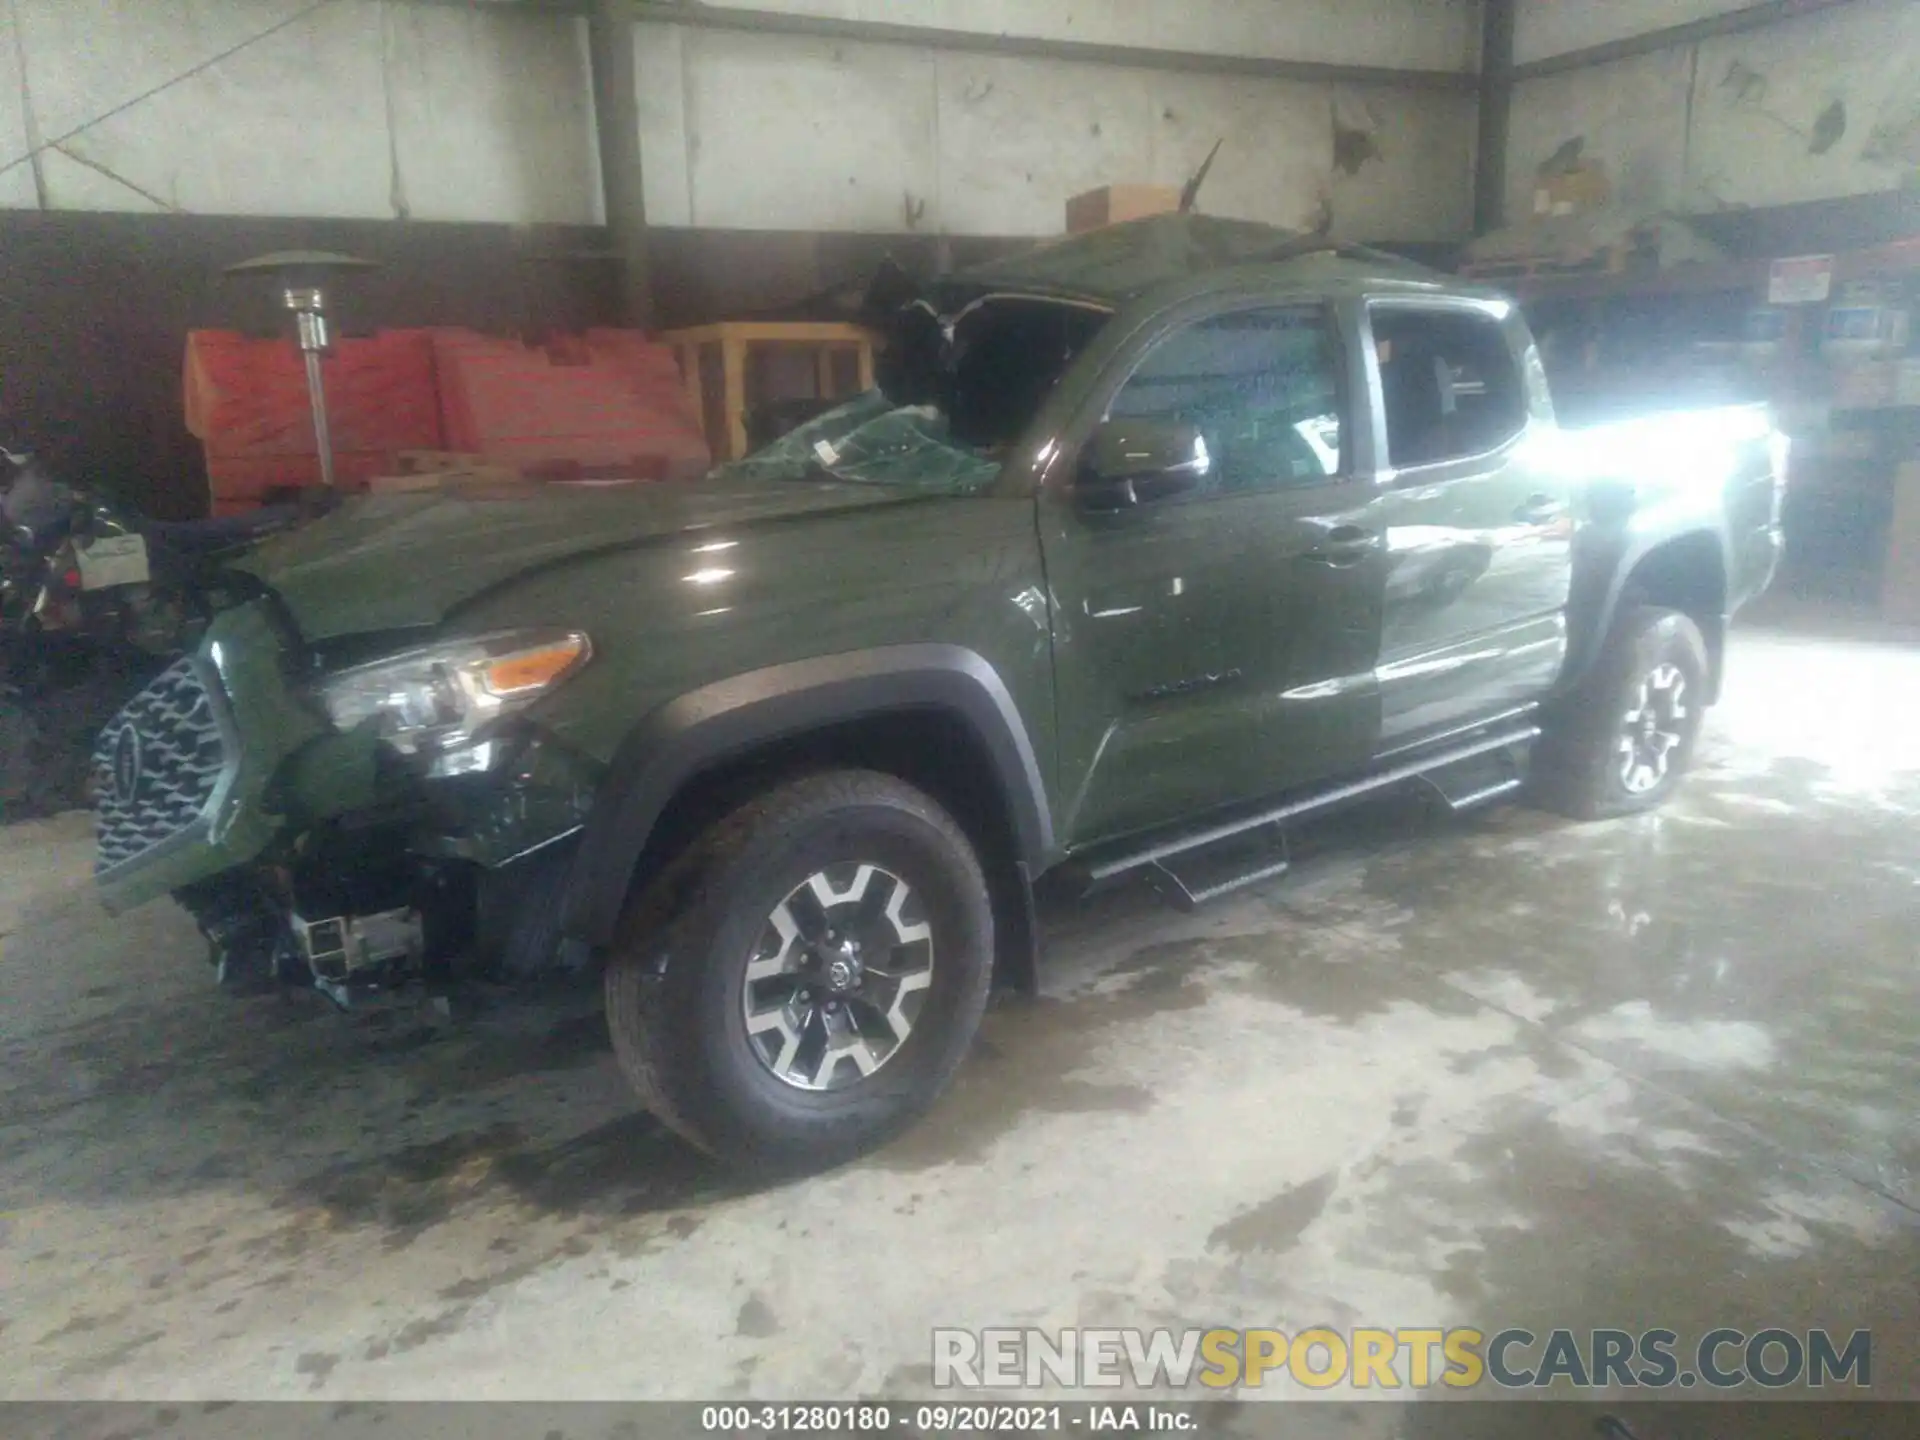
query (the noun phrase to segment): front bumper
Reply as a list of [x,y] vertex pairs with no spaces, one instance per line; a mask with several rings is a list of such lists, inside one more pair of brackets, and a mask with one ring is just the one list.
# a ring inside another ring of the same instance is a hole
[[[283,818],[268,801],[269,788],[284,759],[328,730],[323,719],[296,696],[289,683],[290,661],[280,635],[261,605],[248,605],[222,613],[211,625],[199,649],[131,702],[104,731],[96,758],[96,781],[101,793],[97,821],[96,884],[101,901],[111,914],[122,912],[170,892],[245,864],[260,854],[282,829]],[[163,685],[174,687],[168,696],[154,693]],[[191,720],[181,713],[189,703],[195,707]]]
[[250,866],[284,864],[330,821],[397,832],[416,855],[498,868],[579,828],[593,802],[602,767],[537,731],[520,733],[491,772],[427,783],[382,749],[370,731],[338,733],[299,683],[300,658],[262,603],[221,613],[200,648],[129,703],[104,731],[96,755],[96,885],[103,905],[114,914]]

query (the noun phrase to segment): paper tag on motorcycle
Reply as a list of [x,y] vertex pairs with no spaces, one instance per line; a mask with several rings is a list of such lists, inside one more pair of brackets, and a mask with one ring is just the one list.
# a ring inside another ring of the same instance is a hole
[[147,543],[141,535],[100,537],[84,548],[76,546],[76,554],[83,592],[149,582],[150,576]]

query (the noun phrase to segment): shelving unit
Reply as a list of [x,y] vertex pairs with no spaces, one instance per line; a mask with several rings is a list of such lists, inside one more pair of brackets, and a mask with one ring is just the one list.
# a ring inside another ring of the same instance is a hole
[[[1868,378],[1858,361],[1835,360],[1821,353],[1827,310],[1856,286],[1878,286],[1882,303],[1920,314],[1920,237],[1833,253],[1830,301],[1767,307],[1771,260],[1751,258],[1687,265],[1654,272],[1527,274],[1500,283],[1525,305],[1545,346],[1569,334],[1594,338],[1587,354],[1556,354],[1557,371],[1597,366],[1595,352],[1613,351],[1624,368],[1668,361],[1681,352],[1722,352],[1718,361],[1773,404],[1795,445],[1785,517],[1789,545],[1780,583],[1802,594],[1863,607],[1882,604],[1882,576],[1911,573],[1920,533],[1907,534],[1895,501],[1896,475],[1920,459],[1920,399],[1894,363]],[[1765,307],[1781,311],[1778,337],[1766,358],[1739,362],[1749,313]]]

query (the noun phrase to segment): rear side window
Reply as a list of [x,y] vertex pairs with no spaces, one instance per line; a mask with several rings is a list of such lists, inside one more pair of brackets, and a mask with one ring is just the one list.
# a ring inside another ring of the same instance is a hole
[[1338,357],[1325,312],[1321,307],[1278,307],[1234,312],[1197,321],[1171,333],[1150,350],[1108,408],[1109,418],[1173,419],[1194,426],[1205,440],[1215,468],[1207,492],[1221,493],[1318,484],[1343,472]]
[[1381,374],[1390,465],[1402,468],[1440,463],[1490,452],[1519,434],[1526,424],[1527,407],[1520,369],[1499,323],[1482,313],[1459,310],[1424,310],[1394,306],[1373,309],[1371,321]]

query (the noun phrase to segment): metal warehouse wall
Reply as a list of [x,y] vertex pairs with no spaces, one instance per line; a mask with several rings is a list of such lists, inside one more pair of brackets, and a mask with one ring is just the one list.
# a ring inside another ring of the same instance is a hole
[[36,145],[51,144],[34,162],[0,172],[0,205],[43,209],[592,224],[602,219],[584,29],[579,21],[504,9],[483,12],[448,6],[301,0],[11,0],[0,8],[0,165]]
[[[1098,64],[937,53],[933,50],[644,25],[638,38],[639,97],[650,220],[663,226],[998,235],[1057,233],[1066,196],[1110,180],[1183,181],[1217,138],[1228,142],[1206,197],[1209,209],[1296,225],[1331,213],[1341,233],[1413,240],[1457,237],[1467,217],[1474,109],[1469,95],[1124,69]],[[588,225],[602,219],[584,22],[498,4],[477,7],[343,0],[12,0],[0,9],[0,164],[42,144],[37,161],[0,172],[0,207]],[[1357,65],[1463,71],[1477,52],[1475,0],[761,0],[753,8],[1057,39]],[[1333,166],[1335,122],[1368,138],[1350,172]]]
[[731,7],[1088,42],[1331,63],[1442,69],[1470,67],[1479,50],[1478,0],[1163,0],[720,0],[716,8]]
[[[1461,237],[1468,226],[1474,115],[1472,96],[1213,76],[645,26],[639,34],[643,159],[649,220],[666,226],[772,227],[1040,236],[1060,233],[1066,197],[1115,180],[1178,185],[1194,172],[1216,140],[1226,141],[1203,196],[1207,211],[1306,229],[1330,219],[1335,232],[1353,237],[1431,240]],[[1366,138],[1367,152],[1350,173],[1333,163],[1335,124]]]
[[1515,61],[1522,64],[1683,24],[1746,8],[1757,0],[1518,0],[1514,41]]
[[[1469,219],[1474,110],[1472,95],[1213,75],[646,25],[637,39],[643,161],[649,221],[666,226],[775,227],[1036,236],[1060,233],[1064,198],[1108,181],[1184,182],[1217,139],[1226,141],[1203,201],[1209,211],[1299,227],[1326,219],[1343,235],[1419,240],[1461,238]],[[1208,0],[1157,4],[1063,0],[774,0],[754,7],[1194,52],[1448,71],[1471,70],[1478,52],[1478,5],[1460,0]],[[1366,138],[1349,170],[1334,164],[1335,125]]]
[[[1530,210],[1535,168],[1569,139],[1584,137],[1583,156],[1606,163],[1618,198],[1629,207],[1707,212],[1898,192],[1920,175],[1920,89],[1913,78],[1920,63],[1920,5],[1911,0],[1857,0],[1746,32],[1708,39],[1598,66],[1522,81],[1515,92],[1509,148],[1508,211],[1517,220]],[[1522,0],[1516,28],[1516,59],[1522,63],[1742,6],[1720,0],[1619,0],[1608,5]],[[1843,113],[1845,124],[1836,138],[1816,129],[1823,116]]]

